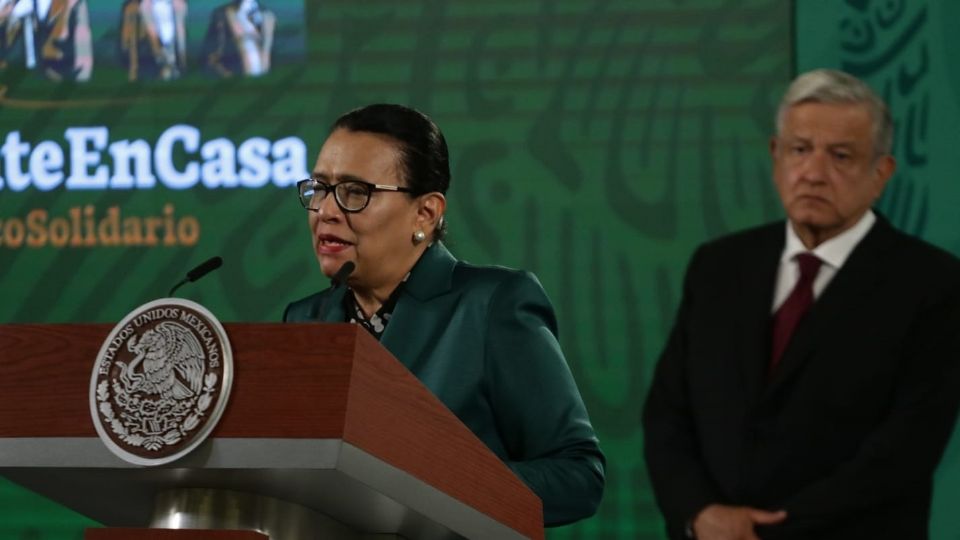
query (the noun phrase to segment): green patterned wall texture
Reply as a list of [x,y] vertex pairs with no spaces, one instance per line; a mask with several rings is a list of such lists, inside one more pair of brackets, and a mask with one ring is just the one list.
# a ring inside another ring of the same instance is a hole
[[[956,180],[960,157],[956,150],[960,117],[960,65],[957,54],[960,44],[955,24],[960,18],[960,4],[951,0],[847,0],[843,2],[796,2],[796,58],[799,71],[825,66],[842,69],[867,81],[889,103],[895,123],[894,154],[898,161],[898,170],[877,207],[899,228],[921,237],[956,254],[960,254],[960,230],[956,208],[960,199],[960,184]],[[931,539],[951,540],[960,539],[960,517],[955,509],[960,496],[960,431],[956,430],[937,471],[931,519]]]
[[[445,131],[451,149],[453,180],[449,199],[450,247],[461,259],[527,268],[539,276],[558,310],[562,343],[608,457],[607,490],[598,516],[583,523],[551,531],[551,538],[662,538],[662,526],[643,467],[640,411],[652,369],[672,320],[685,264],[694,247],[705,239],[779,217],[780,209],[770,182],[766,148],[776,101],[790,77],[790,5],[776,0],[499,1],[339,2],[306,2],[301,25],[290,22],[289,31],[303,35],[304,55],[293,54],[261,78],[218,80],[190,68],[202,59],[192,50],[186,74],[178,81],[126,83],[124,70],[105,52],[88,83],[55,85],[13,64],[0,74],[0,138],[18,130],[23,142],[64,141],[67,126],[108,126],[111,141],[142,139],[153,147],[170,126],[196,126],[204,143],[223,136],[238,146],[251,138],[305,140],[309,168],[331,121],[349,108],[378,101],[407,103],[428,112]],[[134,306],[162,295],[187,269],[214,254],[224,255],[225,268],[180,293],[207,306],[223,321],[277,321],[286,302],[325,286],[312,253],[305,218],[290,187],[170,189],[159,182],[153,188],[69,191],[61,184],[51,190],[0,188],[0,236],[6,223],[42,208],[51,220],[92,214],[95,226],[116,206],[121,217],[195,218],[199,233],[166,245],[161,232],[155,246],[53,247],[52,237],[39,247],[0,245],[0,322],[115,322]],[[0,483],[0,539],[80,539],[86,520],[7,483]],[[98,52],[109,50],[116,23],[108,1],[89,0]],[[181,171],[199,156],[176,149],[170,162]],[[188,32],[203,32],[204,22],[188,18]],[[281,13],[295,13],[298,2],[286,2]],[[211,2],[198,3],[197,13],[209,12]]]

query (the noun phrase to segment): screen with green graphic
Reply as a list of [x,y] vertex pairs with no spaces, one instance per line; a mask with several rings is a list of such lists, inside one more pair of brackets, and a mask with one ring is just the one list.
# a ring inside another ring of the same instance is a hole
[[[286,304],[325,287],[294,184],[307,175],[332,121],[345,111],[377,101],[407,104],[430,114],[447,136],[453,177],[448,198],[449,248],[461,259],[523,268],[537,273],[558,312],[561,342],[608,459],[606,492],[597,517],[548,532],[551,538],[663,538],[663,527],[644,469],[640,411],[655,363],[676,311],[684,267],[696,245],[712,237],[782,217],[766,155],[775,106],[794,70],[826,65],[846,68],[885,91],[898,119],[897,151],[902,171],[881,206],[896,225],[960,252],[960,228],[951,225],[960,194],[947,168],[959,158],[950,151],[960,104],[948,22],[960,16],[952,2],[810,2],[698,0],[363,1],[331,0],[0,0],[0,323],[116,322],[137,305],[162,296],[191,268],[215,254],[223,257],[223,268],[178,293],[205,306],[222,321],[278,321]],[[0,539],[80,539],[91,521],[0,478]],[[945,464],[939,477],[933,531],[946,539],[949,494],[960,486],[959,471]]]
[[[367,103],[397,102],[423,109],[443,128],[451,151],[452,180],[447,213],[450,249],[463,260],[520,267],[537,273],[558,311],[561,341],[608,458],[607,488],[597,517],[550,533],[557,538],[660,538],[663,528],[645,476],[639,419],[643,395],[677,303],[682,271],[694,246],[708,237],[778,217],[778,205],[769,180],[765,147],[775,101],[790,75],[789,8],[777,1],[726,2],[466,1],[260,1],[275,26],[270,62],[260,58],[258,74],[224,43],[223,2],[172,2],[165,30],[137,2],[71,1],[74,10],[86,9],[90,45],[76,45],[93,56],[92,65],[68,68],[39,54],[27,68],[21,31],[6,52],[0,83],[0,322],[116,322],[136,306],[163,295],[191,267],[216,254],[224,257],[223,269],[177,292],[206,306],[223,321],[278,321],[287,302],[328,286],[312,252],[305,214],[291,185],[308,173],[331,122],[343,112]],[[10,484],[1,484],[0,538],[78,538],[89,521]],[[82,43],[83,28],[69,34]]]

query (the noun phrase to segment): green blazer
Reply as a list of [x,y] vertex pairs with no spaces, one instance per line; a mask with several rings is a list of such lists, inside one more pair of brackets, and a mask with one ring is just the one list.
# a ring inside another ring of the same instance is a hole
[[[499,267],[470,265],[459,261],[440,243],[433,244],[417,262],[403,288],[381,343],[439,398],[471,430],[543,500],[544,521],[547,526],[569,523],[593,515],[603,492],[605,460],[580,395],[558,343],[555,313],[541,285],[531,273]],[[290,304],[284,314],[284,322],[320,321],[339,322],[346,320],[342,304],[345,287],[326,290]]]

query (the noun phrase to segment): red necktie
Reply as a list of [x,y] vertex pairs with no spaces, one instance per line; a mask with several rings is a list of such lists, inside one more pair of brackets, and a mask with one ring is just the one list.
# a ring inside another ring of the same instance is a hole
[[771,372],[775,369],[798,323],[814,301],[813,284],[822,262],[817,256],[810,253],[802,253],[795,256],[800,269],[800,277],[790,294],[774,315],[772,342],[772,353],[770,365]]

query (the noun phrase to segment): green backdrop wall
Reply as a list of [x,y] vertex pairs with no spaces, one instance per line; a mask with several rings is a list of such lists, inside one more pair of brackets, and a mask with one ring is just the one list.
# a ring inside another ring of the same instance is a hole
[[[649,378],[677,303],[683,269],[694,246],[708,238],[781,216],[770,181],[766,144],[775,104],[795,67],[865,65],[858,74],[897,91],[893,104],[901,123],[914,114],[914,143],[927,161],[907,164],[882,204],[894,221],[955,251],[960,248],[949,206],[960,199],[948,176],[950,121],[932,111],[957,113],[960,78],[950,70],[943,11],[957,10],[948,2],[911,2],[885,27],[889,2],[797,2],[797,58],[791,52],[793,5],[777,0],[503,1],[263,1],[276,11],[284,39],[269,75],[220,81],[202,72],[199,48],[214,1],[190,0],[188,69],[180,80],[128,82],[117,53],[119,1],[88,0],[96,59],[90,82],[54,84],[26,69],[15,51],[0,76],[0,145],[0,222],[0,322],[115,322],[134,306],[162,295],[189,268],[215,253],[224,256],[225,268],[180,293],[205,305],[224,321],[277,321],[286,302],[325,286],[312,253],[305,218],[289,184],[311,165],[331,121],[349,108],[380,101],[406,103],[429,113],[443,129],[450,145],[454,178],[449,198],[450,248],[463,259],[523,267],[537,273],[557,308],[564,348],[609,459],[607,490],[598,517],[550,532],[552,538],[661,538],[663,528],[644,473],[639,415]],[[89,521],[0,479],[0,539],[78,539]],[[929,56],[927,75],[901,98],[898,65],[914,67],[920,51],[899,50],[899,33],[924,9],[923,37],[906,40]],[[868,25],[884,28],[871,53],[859,46]],[[935,521],[947,523],[947,502],[939,497]],[[890,47],[898,51],[878,69],[868,69]],[[945,465],[942,479],[960,475]],[[960,481],[938,484],[944,494]],[[52,144],[64,155],[59,169]]]
[[[960,3],[950,0],[848,1],[844,2],[797,2],[796,27],[797,66],[801,70],[822,66],[843,69],[868,81],[889,103],[896,125],[894,151],[899,167],[879,206],[900,228],[922,237],[956,254],[960,254],[960,229],[957,208],[960,203],[960,184],[957,180],[960,158],[955,148],[960,140],[960,40],[955,23],[960,20]],[[956,429],[937,472],[931,520],[931,538],[960,539],[960,515],[956,510],[960,494],[960,433]]]

